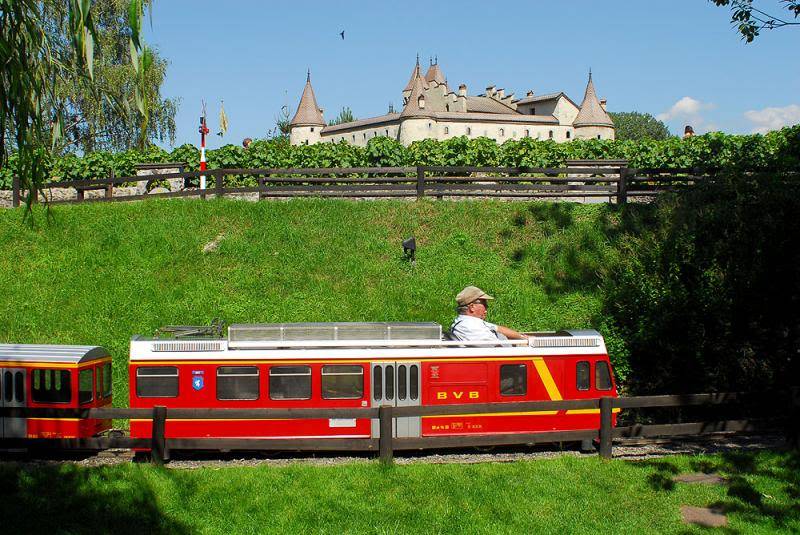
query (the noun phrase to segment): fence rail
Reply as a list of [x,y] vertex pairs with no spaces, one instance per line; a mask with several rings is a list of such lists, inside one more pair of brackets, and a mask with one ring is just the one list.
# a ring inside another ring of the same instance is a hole
[[[153,461],[160,464],[169,459],[170,450],[208,449],[215,450],[367,451],[378,451],[382,462],[392,462],[393,451],[481,446],[522,445],[568,441],[598,440],[600,457],[611,458],[614,438],[695,436],[723,432],[745,432],[769,429],[784,429],[794,445],[800,444],[800,388],[796,387],[788,392],[713,393],[613,398],[607,397],[579,400],[444,405],[436,406],[323,409],[237,409],[171,408],[156,406],[151,409],[105,408],[88,409],[0,408],[0,416],[13,418],[44,417],[115,419],[150,419],[152,423],[152,438],[110,437],[74,439],[10,438],[0,439],[0,448],[87,449],[130,448],[151,450]],[[599,409],[600,425],[598,429],[521,433],[403,438],[392,438],[393,419],[400,417],[414,417],[517,412],[560,411],[573,409]],[[378,419],[380,436],[369,438],[258,439],[252,438],[166,438],[166,422],[170,419],[318,419],[335,418]],[[670,424],[633,425],[621,427],[612,427],[612,416],[615,409],[731,405],[753,406],[758,403],[784,416]]]
[[[204,171],[176,172],[137,176],[123,176],[48,183],[44,190],[75,189],[75,198],[48,200],[52,203],[71,203],[93,201],[129,201],[150,198],[225,196],[257,193],[259,199],[312,196],[323,197],[371,198],[474,197],[578,200],[604,199],[608,202],[626,203],[630,197],[642,198],[654,196],[662,192],[688,186],[710,178],[697,169],[635,169],[620,165],[605,164],[600,160],[591,165],[589,160],[578,165],[554,168],[461,166],[369,167],[343,168],[296,168],[212,169]],[[171,181],[176,191],[115,195],[115,190],[127,184],[146,182],[145,186]],[[16,176],[13,181],[12,203],[16,208],[27,193]],[[208,177],[211,187],[201,190],[191,184],[202,176]],[[86,198],[85,193],[92,190],[103,190],[103,197]]]

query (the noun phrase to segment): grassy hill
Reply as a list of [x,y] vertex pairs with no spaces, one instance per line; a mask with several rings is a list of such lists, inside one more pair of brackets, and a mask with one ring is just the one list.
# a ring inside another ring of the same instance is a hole
[[[475,284],[497,297],[490,310],[490,320],[522,330],[605,327],[599,283],[610,275],[619,253],[619,213],[611,206],[540,203],[440,202],[299,200],[253,203],[230,200],[197,201],[169,200],[113,204],[91,204],[56,207],[48,217],[44,209],[35,210],[35,227],[23,222],[21,210],[0,210],[0,342],[24,343],[97,344],[105,346],[114,354],[116,404],[127,405],[125,366],[130,336],[149,333],[166,324],[205,324],[217,316],[228,322],[361,321],[437,321],[447,327],[452,320],[455,294],[467,284]],[[419,248],[415,267],[401,257],[401,240],[414,234]],[[218,248],[204,253],[204,247],[216,240]]]

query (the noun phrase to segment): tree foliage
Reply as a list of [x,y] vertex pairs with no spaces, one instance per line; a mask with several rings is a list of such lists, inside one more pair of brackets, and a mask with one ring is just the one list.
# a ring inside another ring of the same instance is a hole
[[349,107],[345,106],[334,119],[330,120],[328,124],[331,125],[336,125],[355,121],[356,119],[353,114],[351,109]]
[[756,174],[735,173],[672,197],[659,197],[653,222],[628,225],[627,246],[614,276],[606,280],[607,311],[626,347],[630,366],[629,385],[634,394],[748,390],[792,386],[800,369],[800,278],[797,267],[800,263],[800,198],[797,194],[796,178],[778,173]]
[[771,13],[778,13],[777,8],[789,11],[780,16],[768,13],[754,6],[752,0],[709,0],[718,6],[730,7],[731,13],[731,23],[741,35],[746,42],[751,42],[765,29],[774,29],[786,26],[795,26],[800,24],[796,19],[800,16],[800,0],[780,0],[781,6],[775,6]]
[[[147,122],[144,126],[141,119],[131,112],[136,106],[137,69],[132,62],[128,42],[130,38],[128,0],[95,0],[92,8],[97,36],[94,51],[93,79],[63,75],[56,77],[55,99],[63,105],[64,117],[64,138],[62,144],[66,151],[125,150],[136,147],[142,148],[151,141],[174,142],[177,101],[160,97],[160,88],[166,75],[167,61],[160,57],[155,50],[143,48],[142,97],[148,113]],[[43,5],[43,25],[51,46],[59,57],[68,58],[71,52],[71,39],[68,29],[59,23],[67,14],[68,6],[59,0],[47,0]]]
[[669,138],[670,134],[669,130],[665,124],[648,113],[632,112],[613,112],[608,114],[610,115],[614,123],[616,130],[616,139],[621,141],[630,140],[636,141],[649,139],[656,140],[663,140]]
[[[66,103],[58,94],[57,88],[64,77],[83,78],[93,84],[95,45],[98,37],[95,6],[91,0],[70,0],[67,8],[56,22],[65,28],[71,46],[62,50],[52,42],[47,31],[50,3],[33,0],[0,0],[0,62],[4,66],[0,71],[0,170],[6,171],[6,164],[12,148],[16,151],[14,172],[19,176],[23,186],[28,191],[27,206],[37,197],[39,188],[50,177],[52,164],[52,151],[59,147],[64,137],[64,118]],[[129,48],[132,63],[137,75],[133,90],[142,131],[146,131],[149,114],[143,95],[146,89],[144,73],[148,70],[148,54],[142,43],[140,33],[145,4],[145,0],[128,0]]]

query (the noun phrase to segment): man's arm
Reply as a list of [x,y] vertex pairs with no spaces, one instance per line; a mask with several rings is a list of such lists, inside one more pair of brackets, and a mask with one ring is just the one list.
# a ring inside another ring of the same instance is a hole
[[501,325],[497,325],[497,332],[503,335],[509,339],[527,339],[527,336],[512,329]]

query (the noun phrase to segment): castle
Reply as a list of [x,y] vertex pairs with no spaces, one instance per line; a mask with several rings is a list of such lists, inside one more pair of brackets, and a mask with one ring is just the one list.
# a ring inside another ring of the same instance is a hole
[[460,85],[457,92],[451,91],[437,61],[431,63],[427,73],[422,76],[418,58],[409,81],[402,93],[404,106],[400,113],[392,111],[384,115],[335,125],[326,125],[322,111],[317,104],[309,74],[297,111],[291,122],[290,140],[293,145],[345,141],[354,145],[363,146],[373,137],[384,136],[398,140],[404,145],[427,138],[443,140],[459,136],[492,138],[499,142],[526,137],[561,142],[577,139],[615,139],[615,126],[606,111],[606,101],[598,99],[590,71],[584,98],[580,107],[563,92],[536,96],[531,90],[524,98],[517,99],[494,86],[487,87],[484,95],[468,96],[466,84]]

